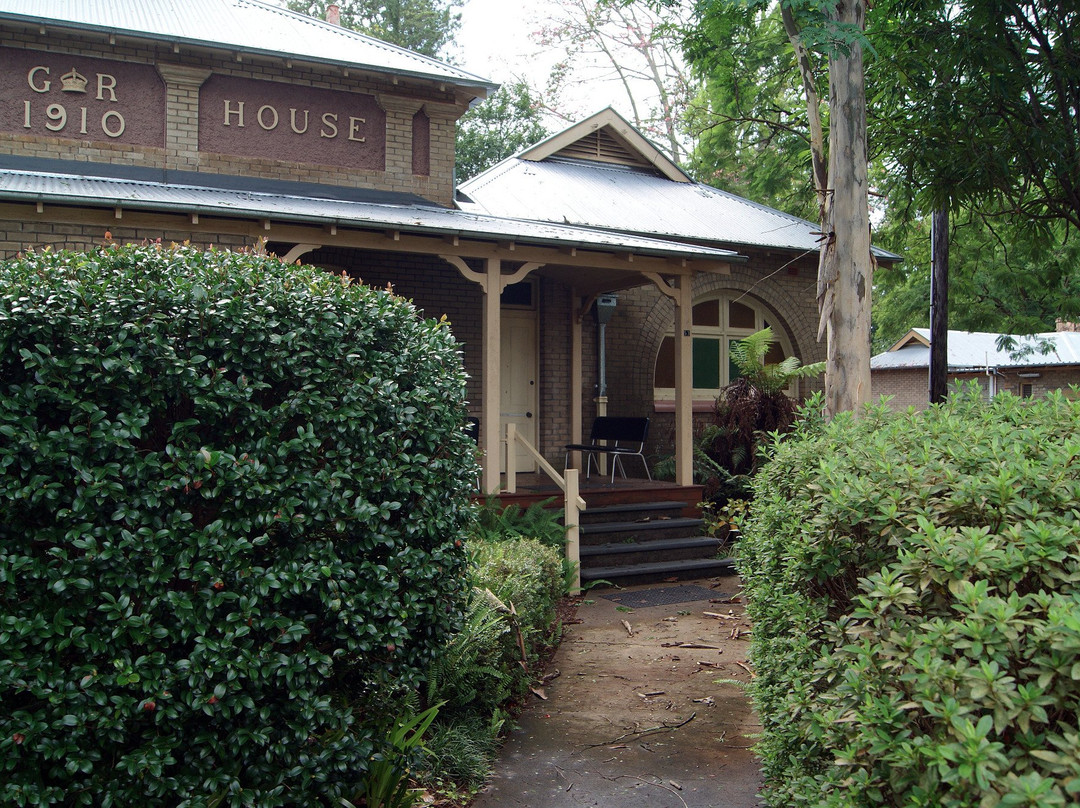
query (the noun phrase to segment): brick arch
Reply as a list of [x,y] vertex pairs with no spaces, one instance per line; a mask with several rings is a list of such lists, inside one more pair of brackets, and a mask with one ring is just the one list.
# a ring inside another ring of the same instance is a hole
[[[781,332],[794,353],[804,364],[825,358],[816,341],[814,311],[808,311],[806,301],[800,302],[789,290],[774,284],[762,284],[760,276],[736,264],[729,275],[703,274],[695,278],[692,287],[694,301],[713,294],[725,293],[735,296],[743,296],[766,313],[775,331]],[[633,389],[644,400],[652,401],[655,363],[661,342],[672,326],[674,317],[674,302],[666,296],[658,294],[643,322],[637,358],[632,379]]]

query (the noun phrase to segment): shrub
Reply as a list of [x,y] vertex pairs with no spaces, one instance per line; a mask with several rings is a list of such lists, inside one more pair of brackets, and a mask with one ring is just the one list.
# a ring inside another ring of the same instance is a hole
[[559,553],[536,539],[512,538],[496,541],[474,538],[469,541],[475,564],[471,576],[474,594],[464,626],[428,671],[426,703],[444,702],[429,739],[426,781],[443,791],[451,780],[467,792],[479,786],[486,776],[506,718],[515,701],[521,698],[532,684],[541,652],[553,640],[557,602],[562,594],[562,560]]
[[1080,518],[1080,405],[1059,395],[1034,403],[1002,395],[987,404],[968,394],[921,414],[892,415],[879,407],[855,422],[845,416],[782,441],[756,480],[754,506],[740,546],[740,564],[755,625],[751,654],[758,674],[752,687],[764,727],[760,748],[772,806],[1000,806],[1077,804],[1080,792]]
[[468,493],[475,471],[464,423],[464,375],[455,342],[443,324],[419,321],[408,302],[316,270],[287,266],[267,257],[180,248],[110,246],[88,254],[33,252],[0,267],[0,797],[3,804],[128,805],[314,805],[354,793],[374,747],[366,711],[385,688],[414,685],[458,620],[465,587],[462,531],[469,518]]
[[469,540],[475,563],[471,578],[474,592],[465,626],[429,671],[427,700],[445,702],[444,716],[455,712],[490,716],[524,693],[532,680],[532,669],[549,640],[556,613],[556,605],[562,594],[561,558],[555,551],[534,539],[519,538],[502,541]]

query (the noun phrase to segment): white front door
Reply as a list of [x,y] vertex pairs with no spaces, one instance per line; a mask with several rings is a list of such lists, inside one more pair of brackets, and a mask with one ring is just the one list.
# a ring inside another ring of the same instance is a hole
[[[501,384],[500,433],[505,435],[506,423],[514,423],[519,434],[537,449],[538,425],[538,403],[539,399],[537,378],[538,361],[536,312],[503,309],[501,327],[501,365],[500,374]],[[536,470],[535,459],[519,446],[516,457],[516,469],[521,472],[531,472]],[[501,457],[500,469],[505,472],[505,457]]]

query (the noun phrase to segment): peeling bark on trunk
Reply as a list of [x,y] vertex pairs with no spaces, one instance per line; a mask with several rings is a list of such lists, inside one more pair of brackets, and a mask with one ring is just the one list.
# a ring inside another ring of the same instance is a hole
[[[829,192],[825,200],[824,231],[826,235],[819,266],[818,293],[820,328],[827,335],[827,359],[825,383],[826,414],[829,418],[842,411],[860,411],[870,396],[870,319],[873,264],[870,249],[870,231],[867,188],[866,109],[862,46],[853,42],[846,54],[838,51],[829,60],[830,93]],[[841,0],[836,10],[836,21],[863,29],[865,24],[865,0]]]

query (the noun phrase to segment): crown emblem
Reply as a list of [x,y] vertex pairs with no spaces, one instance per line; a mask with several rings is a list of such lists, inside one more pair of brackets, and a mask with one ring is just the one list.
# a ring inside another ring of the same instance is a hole
[[88,81],[86,77],[78,73],[74,67],[70,72],[61,76],[62,88],[62,92],[85,93]]

